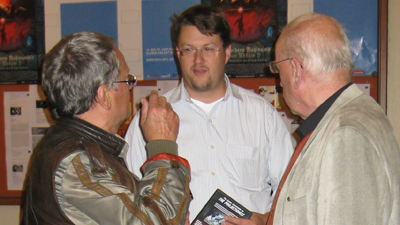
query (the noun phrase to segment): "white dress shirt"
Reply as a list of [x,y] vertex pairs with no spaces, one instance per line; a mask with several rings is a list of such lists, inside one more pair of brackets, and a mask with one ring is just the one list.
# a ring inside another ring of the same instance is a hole
[[[171,103],[173,110],[178,114],[180,121],[179,134],[177,139],[178,147],[178,154],[189,161],[191,168],[192,178],[190,186],[194,198],[190,205],[190,222],[194,219],[217,188],[228,194],[251,211],[263,214],[270,210],[279,183],[293,152],[290,134],[276,110],[268,101],[255,93],[230,83],[228,78],[225,74],[225,81],[227,85],[227,90],[223,100],[216,104],[208,115],[191,101],[183,82],[176,88],[165,94],[167,101]],[[139,127],[139,112],[131,122],[125,137],[130,146],[127,156],[128,169],[141,178],[140,167],[146,160],[145,142]]]

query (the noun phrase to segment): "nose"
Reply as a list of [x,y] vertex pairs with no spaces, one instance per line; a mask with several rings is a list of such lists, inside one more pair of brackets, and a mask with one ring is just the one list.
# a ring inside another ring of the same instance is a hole
[[202,51],[199,49],[197,49],[194,56],[194,59],[196,63],[202,62],[204,60]]

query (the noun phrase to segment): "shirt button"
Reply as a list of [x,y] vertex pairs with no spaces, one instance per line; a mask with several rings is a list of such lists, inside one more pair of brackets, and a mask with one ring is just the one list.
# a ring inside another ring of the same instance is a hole
[[290,197],[287,197],[287,201],[290,202]]
[[212,120],[211,119],[207,120],[210,122],[208,123],[212,123]]
[[213,172],[211,172],[211,175],[214,176],[216,174]]
[[214,149],[214,147],[215,146],[211,145],[211,149]]

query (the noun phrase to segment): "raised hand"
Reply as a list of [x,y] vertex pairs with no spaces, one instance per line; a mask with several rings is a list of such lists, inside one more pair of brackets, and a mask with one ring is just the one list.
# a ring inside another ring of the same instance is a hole
[[166,101],[165,97],[159,97],[157,91],[153,90],[150,94],[148,102],[145,98],[141,98],[141,102],[142,106],[141,111],[140,125],[144,136],[147,141],[158,140],[165,140],[176,141],[179,130],[179,118],[177,114],[173,111],[171,105]]

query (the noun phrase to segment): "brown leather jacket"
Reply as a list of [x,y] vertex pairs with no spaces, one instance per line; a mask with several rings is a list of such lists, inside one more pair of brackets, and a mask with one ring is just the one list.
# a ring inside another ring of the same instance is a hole
[[26,180],[25,196],[23,208],[23,217],[22,224],[163,224],[183,224],[189,203],[191,199],[189,190],[190,170],[187,161],[171,152],[160,154],[150,158],[143,168],[144,176],[140,182],[128,171],[123,160],[120,156],[126,145],[124,140],[86,122],[76,118],[74,119],[59,119],[50,129],[34,150],[31,159],[31,165]]

